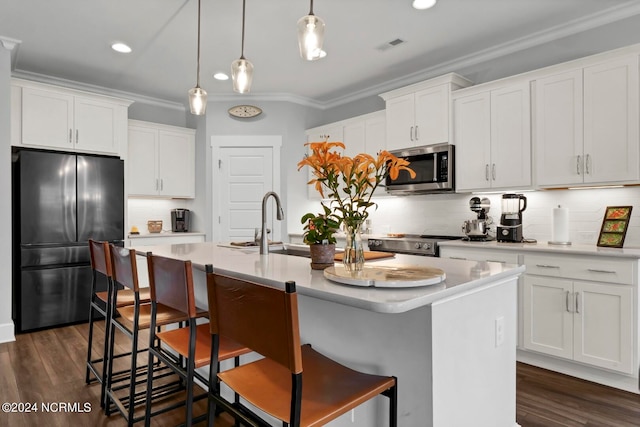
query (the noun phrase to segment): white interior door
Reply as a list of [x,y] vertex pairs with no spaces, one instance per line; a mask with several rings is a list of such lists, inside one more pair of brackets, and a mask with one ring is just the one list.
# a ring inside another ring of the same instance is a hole
[[[261,227],[261,204],[263,196],[269,191],[279,191],[279,159],[281,136],[212,136],[213,159],[215,167],[213,188],[214,194],[214,236],[213,240],[219,242],[240,242],[253,240],[255,227]],[[281,240],[281,232],[280,221],[275,221],[274,200],[268,201],[267,220],[268,227],[272,230],[270,240]]]

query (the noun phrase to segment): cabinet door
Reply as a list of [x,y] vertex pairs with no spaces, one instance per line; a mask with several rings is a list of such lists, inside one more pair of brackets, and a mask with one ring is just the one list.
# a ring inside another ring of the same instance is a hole
[[365,152],[375,157],[380,151],[387,150],[386,143],[386,119],[384,114],[380,114],[379,116],[373,117],[366,120],[365,125]]
[[73,126],[73,117],[74,99],[71,95],[43,90],[34,89],[25,87],[22,91],[22,144],[29,145],[51,147],[69,150],[73,149]]
[[531,140],[530,117],[530,96],[529,81],[499,89],[491,92],[491,176],[493,188],[524,187],[531,185]]
[[449,142],[449,125],[450,107],[449,103],[450,89],[449,83],[442,85],[416,92],[415,95],[415,120],[414,139],[417,146]]
[[153,196],[158,195],[159,186],[157,166],[157,148],[158,131],[151,128],[129,126],[127,168],[128,174],[127,179],[128,191],[129,195],[148,196]]
[[407,148],[419,145],[414,139],[415,113],[415,98],[414,93],[386,100],[387,143],[387,150],[395,150]]
[[630,374],[634,370],[633,361],[633,288],[629,286],[604,284],[588,282],[574,282],[575,309],[574,328],[574,360]]
[[639,113],[638,56],[634,55],[623,59],[585,68],[584,73],[584,142],[585,170],[584,181],[590,183],[600,183],[630,181],[637,181],[639,177],[639,148],[638,137]]
[[539,276],[524,275],[524,293],[523,297],[524,307],[523,326],[524,330],[523,345],[525,349],[532,350],[556,356],[571,359],[573,355],[573,319],[571,295],[572,291],[572,281]]
[[537,80],[535,84],[535,117],[536,183],[541,186],[550,186],[580,184],[583,180],[583,107],[582,68],[564,73]]
[[352,157],[360,153],[365,152],[365,121],[358,121],[347,124],[343,127],[343,141],[345,145],[344,155]]
[[454,100],[454,140],[456,147],[456,190],[465,191],[477,189],[486,189],[491,187],[490,176],[490,143],[491,139],[490,122],[490,92],[480,93],[480,94],[463,97]]
[[195,140],[191,135],[183,133],[160,130],[158,138],[158,176],[160,180],[160,194],[169,197],[191,198],[195,197]]
[[75,109],[74,121],[75,125],[75,148],[80,151],[87,152],[97,152],[113,154],[118,154],[117,126],[119,123],[117,115],[119,106],[112,103],[86,98],[76,97],[74,103]]

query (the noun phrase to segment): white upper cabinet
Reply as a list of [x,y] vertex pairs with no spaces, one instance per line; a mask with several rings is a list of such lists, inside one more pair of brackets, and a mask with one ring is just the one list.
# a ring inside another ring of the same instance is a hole
[[506,83],[491,90],[482,90],[464,91],[454,94],[454,142],[456,146],[456,191],[467,191],[493,189],[526,188],[531,185],[531,159],[530,96],[529,81]]
[[195,130],[131,120],[129,127],[129,145],[127,161],[128,179],[128,196],[150,196],[170,198],[195,198]]
[[395,150],[419,146],[450,142],[451,114],[451,91],[468,86],[472,83],[456,74],[448,74],[446,75],[379,95],[386,101],[386,127],[387,141],[386,145],[388,150]]
[[535,80],[535,129],[536,177],[537,185],[543,187],[558,187],[576,185],[610,184],[636,182],[640,179],[639,139],[639,84],[638,55],[632,55],[585,67],[575,68]]
[[109,97],[91,94],[18,80],[14,80],[12,92],[12,124],[18,129],[12,132],[12,144],[43,148],[116,155],[126,146],[128,105],[132,102]]

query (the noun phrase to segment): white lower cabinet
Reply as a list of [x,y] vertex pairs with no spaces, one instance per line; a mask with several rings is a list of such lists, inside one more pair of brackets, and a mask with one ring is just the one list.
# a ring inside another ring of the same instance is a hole
[[619,260],[603,261],[598,259],[528,254],[524,256],[527,273],[524,277],[523,308],[524,348],[530,350],[628,374],[634,373],[634,307],[633,264],[638,262]]

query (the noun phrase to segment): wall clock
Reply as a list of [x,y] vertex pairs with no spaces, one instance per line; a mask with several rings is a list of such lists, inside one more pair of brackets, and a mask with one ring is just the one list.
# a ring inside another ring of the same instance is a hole
[[231,107],[228,111],[231,116],[241,118],[249,118],[257,116],[262,113],[262,109],[256,106],[248,105],[236,105],[238,106]]

